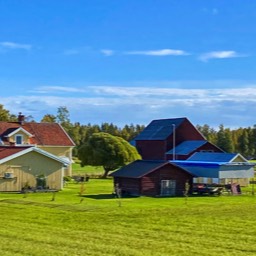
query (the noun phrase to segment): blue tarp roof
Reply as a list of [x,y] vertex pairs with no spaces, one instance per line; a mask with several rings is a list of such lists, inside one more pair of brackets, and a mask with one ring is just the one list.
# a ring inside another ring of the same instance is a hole
[[212,162],[225,162],[227,163],[233,160],[238,154],[234,153],[209,152],[197,152],[192,155],[192,156],[187,159],[189,161],[195,161]]
[[171,119],[166,119],[154,120],[147,126],[145,128],[135,139],[136,140],[163,140],[170,136],[173,132],[173,129],[178,127],[185,119],[186,118],[175,118]]
[[236,170],[241,172],[241,170],[245,172],[249,169],[253,167],[254,164],[249,163],[249,162],[242,163],[236,162],[238,163],[219,162],[199,161],[179,160],[176,160],[172,161],[172,159],[170,162],[180,167],[197,176],[200,177],[219,178],[220,176],[221,171],[228,170],[232,169],[230,170],[234,171],[232,175],[235,175]]
[[[195,140],[191,141],[185,141],[181,143],[175,147],[175,154],[180,155],[187,155],[195,150],[200,147],[204,145],[204,144],[208,142],[205,140]],[[173,148],[166,153],[167,154],[173,154]]]

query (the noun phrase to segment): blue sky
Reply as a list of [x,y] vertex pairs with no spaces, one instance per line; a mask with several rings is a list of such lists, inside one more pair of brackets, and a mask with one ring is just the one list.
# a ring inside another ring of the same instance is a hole
[[26,115],[32,115],[37,122],[46,114],[57,114],[57,107],[64,106],[68,108],[72,122],[99,124],[106,122],[111,122],[119,126],[126,124],[148,124],[152,119],[186,117],[194,124],[208,124],[214,128],[222,124],[226,127],[247,127],[256,124],[255,110],[256,100],[256,1],[248,0],[206,0],[74,0],[0,0],[0,82],[1,88],[0,103],[13,114],[20,112]]

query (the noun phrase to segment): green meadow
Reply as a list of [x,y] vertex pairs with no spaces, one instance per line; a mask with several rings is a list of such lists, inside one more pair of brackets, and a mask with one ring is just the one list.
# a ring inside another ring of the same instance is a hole
[[218,197],[212,196],[181,198],[153,198],[145,197],[117,199],[112,196],[112,179],[92,179],[83,185],[76,183],[70,183],[62,191],[55,193],[34,193],[22,194],[0,193],[1,224],[0,229],[0,255],[55,255],[99,255],[141,256],[152,255],[156,256],[173,255],[183,256],[188,255],[237,255],[256,255],[256,197],[248,193],[236,196],[226,195]]

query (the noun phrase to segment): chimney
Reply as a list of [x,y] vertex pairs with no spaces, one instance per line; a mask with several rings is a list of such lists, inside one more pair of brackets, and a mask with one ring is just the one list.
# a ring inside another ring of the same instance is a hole
[[25,116],[21,114],[23,113],[19,112],[18,119],[19,124],[23,125],[21,124],[23,124],[25,120]]

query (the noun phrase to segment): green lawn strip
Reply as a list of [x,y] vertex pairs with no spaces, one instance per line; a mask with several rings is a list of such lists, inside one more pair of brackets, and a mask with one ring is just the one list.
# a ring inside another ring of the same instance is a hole
[[[86,184],[86,190],[81,204],[79,193],[80,184],[71,184],[62,191],[58,192],[55,201],[51,201],[51,193],[31,193],[25,198],[20,194],[0,194],[0,210],[3,225],[0,226],[0,255],[132,255],[136,256],[147,255],[191,255],[195,254],[206,255],[256,255],[255,247],[256,227],[255,215],[256,211],[256,197],[247,195],[243,196],[199,197],[189,197],[187,201],[183,198],[150,198],[146,197],[117,199],[111,196],[112,180],[93,180]],[[121,208],[116,201],[121,200]]]

